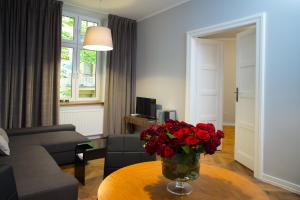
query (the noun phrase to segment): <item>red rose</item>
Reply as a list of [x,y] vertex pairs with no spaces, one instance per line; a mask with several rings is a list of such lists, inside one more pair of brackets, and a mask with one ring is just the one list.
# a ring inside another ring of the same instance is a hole
[[205,142],[209,141],[210,137],[210,136],[207,131],[199,129],[195,129],[195,132],[198,138],[203,141]]
[[182,128],[180,129],[173,134],[173,136],[179,139],[186,135],[190,134],[191,132],[192,131],[188,128]]
[[174,133],[173,136],[178,139],[182,138],[183,136],[182,132],[178,131]]
[[185,128],[190,128],[194,126],[183,121],[182,121],[179,123],[180,127]]
[[159,132],[158,135],[158,141],[159,143],[163,143],[168,142],[169,139],[166,133],[162,132]]
[[197,128],[203,130],[207,130],[207,124],[202,123],[198,123],[196,126]]
[[174,153],[173,149],[167,146],[165,146],[163,151],[163,155],[161,156],[166,157],[168,158],[173,156],[174,154]]
[[146,137],[148,134],[146,130],[143,130],[140,135],[140,140],[146,140]]
[[157,147],[156,151],[157,155],[162,155],[163,153],[163,151],[165,144],[158,144]]
[[216,137],[214,137],[212,141],[217,148],[221,143],[220,140],[220,138]]
[[216,148],[216,147],[213,142],[209,142],[205,144],[205,150],[206,154],[210,154],[210,155],[214,154],[217,149]]
[[150,141],[145,144],[145,150],[148,154],[152,155],[157,151],[158,145],[156,140],[155,139],[151,139]]
[[192,131],[188,128],[182,128],[181,127],[180,132],[181,130],[184,135],[192,133],[190,132]]
[[202,130],[206,130],[211,134],[213,132],[215,132],[215,128],[213,124],[211,123],[206,124],[204,123],[198,123],[196,126],[197,128]]
[[173,125],[170,123],[165,123],[163,126],[163,128],[168,130],[172,128]]
[[191,145],[197,145],[195,144],[199,143],[199,139],[198,139],[194,136],[191,135],[189,136],[185,139],[186,144]]
[[210,136],[212,137],[216,137],[216,132],[209,132]]
[[224,132],[223,132],[219,130],[218,130],[216,134],[218,136],[216,137],[223,138],[224,138]]
[[178,131],[180,127],[179,124],[179,122],[178,121],[168,120],[163,126],[163,128],[167,130],[172,133]]
[[215,126],[213,124],[209,123],[207,124],[207,128],[210,133],[215,132]]
[[176,141],[177,144],[178,142],[178,146],[183,145],[186,143],[185,140],[185,139],[183,136],[182,138],[178,138]]

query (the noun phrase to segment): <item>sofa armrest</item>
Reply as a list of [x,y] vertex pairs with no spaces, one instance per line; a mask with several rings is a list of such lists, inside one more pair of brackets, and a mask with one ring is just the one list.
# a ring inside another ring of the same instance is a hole
[[36,134],[48,132],[65,131],[75,131],[75,126],[71,124],[66,124],[64,125],[46,126],[37,127],[27,128],[22,128],[10,129],[6,130],[7,134],[10,136],[14,136],[30,134]]
[[7,165],[0,165],[0,199],[14,200],[18,200],[18,196],[16,186],[15,180],[12,167]]

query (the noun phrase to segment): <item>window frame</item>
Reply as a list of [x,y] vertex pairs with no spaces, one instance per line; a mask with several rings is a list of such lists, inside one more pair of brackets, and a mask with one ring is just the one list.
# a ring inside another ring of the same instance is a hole
[[62,16],[70,17],[74,18],[73,39],[74,40],[70,40],[62,39],[62,43],[61,46],[62,48],[66,47],[67,48],[73,48],[72,67],[72,75],[71,77],[72,81],[71,92],[72,90],[71,98],[68,99],[73,102],[79,101],[77,102],[88,101],[96,101],[101,100],[102,95],[100,94],[103,93],[99,90],[103,87],[101,87],[101,71],[104,71],[101,69],[102,65],[101,56],[100,52],[96,51],[96,59],[95,80],[95,84],[96,96],[91,98],[80,98],[79,95],[79,85],[80,63],[80,51],[83,50],[83,44],[80,40],[81,29],[80,24],[81,26],[81,21],[85,21],[92,22],[97,24],[97,26],[101,25],[101,20],[99,19],[81,15],[81,14],[72,13],[72,12],[63,11]]

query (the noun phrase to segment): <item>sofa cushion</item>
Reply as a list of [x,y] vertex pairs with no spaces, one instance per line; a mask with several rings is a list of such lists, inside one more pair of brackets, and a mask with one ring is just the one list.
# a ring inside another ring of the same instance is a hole
[[25,128],[20,128],[10,129],[6,130],[7,134],[7,135],[11,136],[15,136],[33,134],[38,134],[48,132],[66,131],[75,131],[75,126],[70,124],[62,124],[64,125],[46,126],[35,127]]
[[18,194],[21,199],[64,199],[64,193],[75,193],[72,195],[77,195],[77,182],[75,178],[71,175],[63,173],[52,158],[44,148],[36,145],[26,146],[12,149],[11,156],[7,157],[1,157],[0,164],[12,165],[14,173],[17,187]]
[[0,164],[0,199],[11,200],[18,200],[18,196],[17,191],[15,180],[12,167],[8,165],[6,165]]
[[49,153],[53,153],[70,151],[74,151],[77,144],[89,141],[87,139],[87,138],[80,134],[74,131],[56,131],[58,132],[53,132],[37,134],[31,134],[16,136],[11,136],[10,139],[10,145],[11,149],[17,149],[25,147],[23,146],[36,145],[41,145],[46,148],[46,149]]

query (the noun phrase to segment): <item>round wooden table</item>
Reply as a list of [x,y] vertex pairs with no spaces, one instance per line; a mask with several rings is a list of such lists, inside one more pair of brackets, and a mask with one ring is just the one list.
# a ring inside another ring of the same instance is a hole
[[156,200],[179,199],[196,200],[210,199],[214,200],[221,199],[231,199],[246,200],[248,199],[263,200],[269,199],[265,193],[256,185],[246,178],[228,170],[213,166],[201,164],[200,171],[200,178],[190,183],[193,187],[193,193],[187,196],[178,196],[171,194],[166,190],[166,186],[169,180],[163,177],[161,170],[161,161],[156,161],[152,162],[141,163],[129,166],[116,171],[107,177],[101,184],[98,190],[98,200]]

